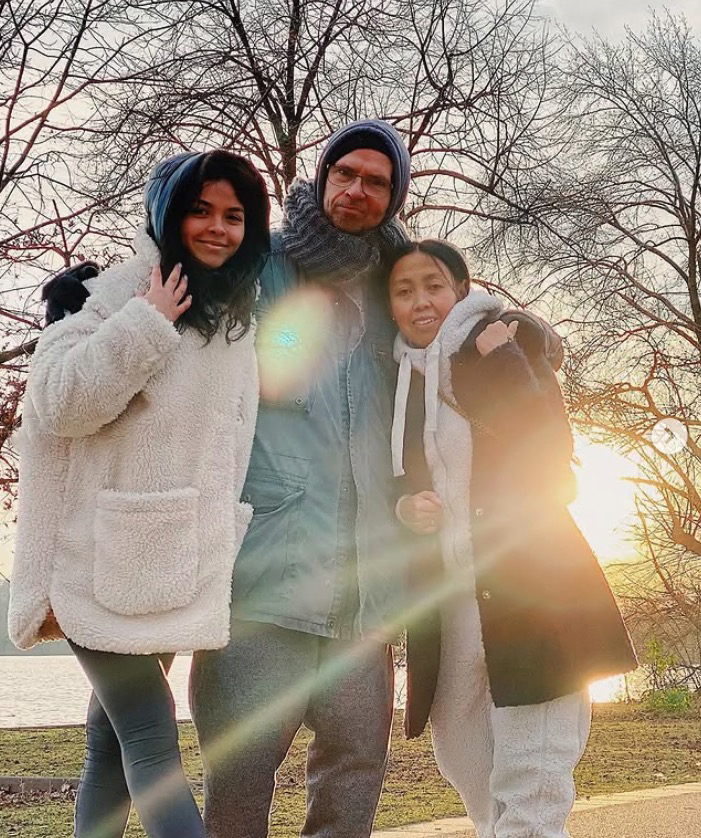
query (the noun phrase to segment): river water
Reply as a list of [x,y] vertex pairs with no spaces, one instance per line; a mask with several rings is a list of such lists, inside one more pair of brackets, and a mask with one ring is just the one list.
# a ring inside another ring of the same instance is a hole
[[[41,656],[0,656],[0,728],[78,725],[84,723],[90,691],[90,687],[76,659],[71,655],[45,655]],[[177,655],[168,678],[175,698],[177,718],[183,720],[190,718],[188,702],[188,678],[191,661],[191,655]],[[608,701],[621,697],[622,678],[616,677],[597,682],[589,689],[594,701]],[[405,674],[403,670],[396,670],[396,706],[403,707],[405,687]]]
[[[45,655],[41,656],[10,656],[0,657],[0,728],[42,726],[75,725],[84,723],[90,691],[90,687],[74,655],[57,656]],[[176,656],[169,679],[175,699],[178,719],[190,719],[187,695],[188,676],[191,660],[189,655]]]
[[[77,725],[85,723],[86,710],[90,693],[90,686],[77,661],[73,655],[46,655],[42,656],[0,656],[0,728]],[[177,655],[170,672],[169,681],[175,698],[177,718],[183,720],[190,718],[188,702],[188,678],[191,661],[191,655]],[[396,694],[397,706],[403,706],[404,673],[399,670],[396,674]]]

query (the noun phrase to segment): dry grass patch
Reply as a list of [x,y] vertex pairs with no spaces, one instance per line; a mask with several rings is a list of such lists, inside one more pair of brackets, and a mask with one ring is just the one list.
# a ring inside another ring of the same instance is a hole
[[[698,712],[679,719],[648,718],[639,706],[613,705],[596,705],[590,742],[576,775],[579,796],[625,791],[659,785],[701,781],[701,729]],[[378,829],[465,813],[458,796],[439,774],[433,760],[429,734],[407,743],[402,736],[401,714],[397,714],[391,756],[376,822]],[[79,774],[83,756],[84,732],[81,727],[44,730],[0,731],[0,775],[72,777]],[[271,838],[297,838],[303,821],[305,801],[304,784],[305,749],[311,735],[304,729],[298,736],[278,775],[278,786],[272,818]],[[3,805],[0,800],[0,834],[25,838],[68,838],[72,833],[72,804],[64,801]],[[186,770],[196,789],[201,788],[202,774],[197,744],[192,725],[181,725],[181,743]],[[127,838],[144,838],[135,816],[127,832]]]

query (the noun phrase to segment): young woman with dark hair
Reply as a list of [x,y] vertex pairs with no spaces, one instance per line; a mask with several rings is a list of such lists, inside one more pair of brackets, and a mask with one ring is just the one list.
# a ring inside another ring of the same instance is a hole
[[417,618],[408,629],[408,689],[405,725],[409,736],[419,735],[430,713],[435,754],[440,771],[459,792],[481,838],[567,838],[566,820],[574,801],[573,771],[586,745],[590,721],[589,681],[635,668],[635,656],[619,612],[600,567],[565,506],[572,498],[572,436],[548,350],[548,328],[527,312],[506,313],[497,298],[470,286],[468,269],[460,252],[445,242],[432,240],[408,245],[397,253],[388,277],[388,304],[399,329],[394,356],[399,365],[392,442],[395,475],[404,477],[406,493],[396,507],[398,518],[422,540],[411,576],[424,584],[417,594]]
[[[226,323],[227,335],[245,334],[250,326],[256,290],[255,279],[269,246],[268,218],[270,203],[261,201],[261,177],[246,160],[222,150],[217,150],[203,156],[195,177],[188,177],[181,181],[168,206],[170,214],[166,225],[157,214],[150,223],[149,232],[161,238],[161,276],[168,276],[179,263],[189,280],[188,290],[193,302],[178,320],[177,327],[180,332],[187,327],[194,328],[210,341],[219,328],[221,319]],[[244,219],[246,234],[233,252],[210,241],[207,226],[213,205],[220,195],[226,205],[227,184],[235,193],[243,213],[232,210],[231,221],[242,231]],[[147,187],[147,199],[160,193],[163,187],[157,178],[152,178]],[[200,229],[204,223],[205,228],[201,236]]]
[[94,689],[88,711],[86,760],[76,803],[76,838],[122,838],[132,801],[150,838],[205,838],[200,814],[182,770],[173,701],[165,675],[176,651],[221,648],[228,642],[230,585],[233,563],[253,510],[239,501],[251,449],[258,402],[257,371],[251,324],[257,277],[269,246],[269,203],[264,181],[249,161],[224,151],[180,154],[157,164],[145,189],[146,226],[136,234],[134,257],[86,282],[89,295],[82,310],[48,326],[40,337],[29,375],[21,435],[20,509],[9,621],[10,635],[20,648],[65,635]]

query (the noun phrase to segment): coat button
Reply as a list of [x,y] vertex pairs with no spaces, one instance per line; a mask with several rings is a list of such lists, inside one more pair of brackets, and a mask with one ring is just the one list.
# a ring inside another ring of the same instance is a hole
[[481,599],[486,601],[491,599],[491,592],[488,590],[483,590],[481,593]]
[[476,508],[475,511],[475,515],[481,517],[484,513],[484,509],[482,508]]

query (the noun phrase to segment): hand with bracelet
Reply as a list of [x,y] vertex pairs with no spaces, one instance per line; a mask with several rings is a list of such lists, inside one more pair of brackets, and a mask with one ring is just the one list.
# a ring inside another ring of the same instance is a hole
[[514,340],[518,326],[518,321],[512,321],[507,325],[499,319],[495,322],[488,324],[476,339],[475,344],[477,349],[481,356],[485,356],[498,347]]
[[396,504],[395,511],[398,519],[409,529],[416,534],[422,535],[436,533],[443,521],[443,504],[438,494],[433,491],[422,491],[415,494],[402,496]]

